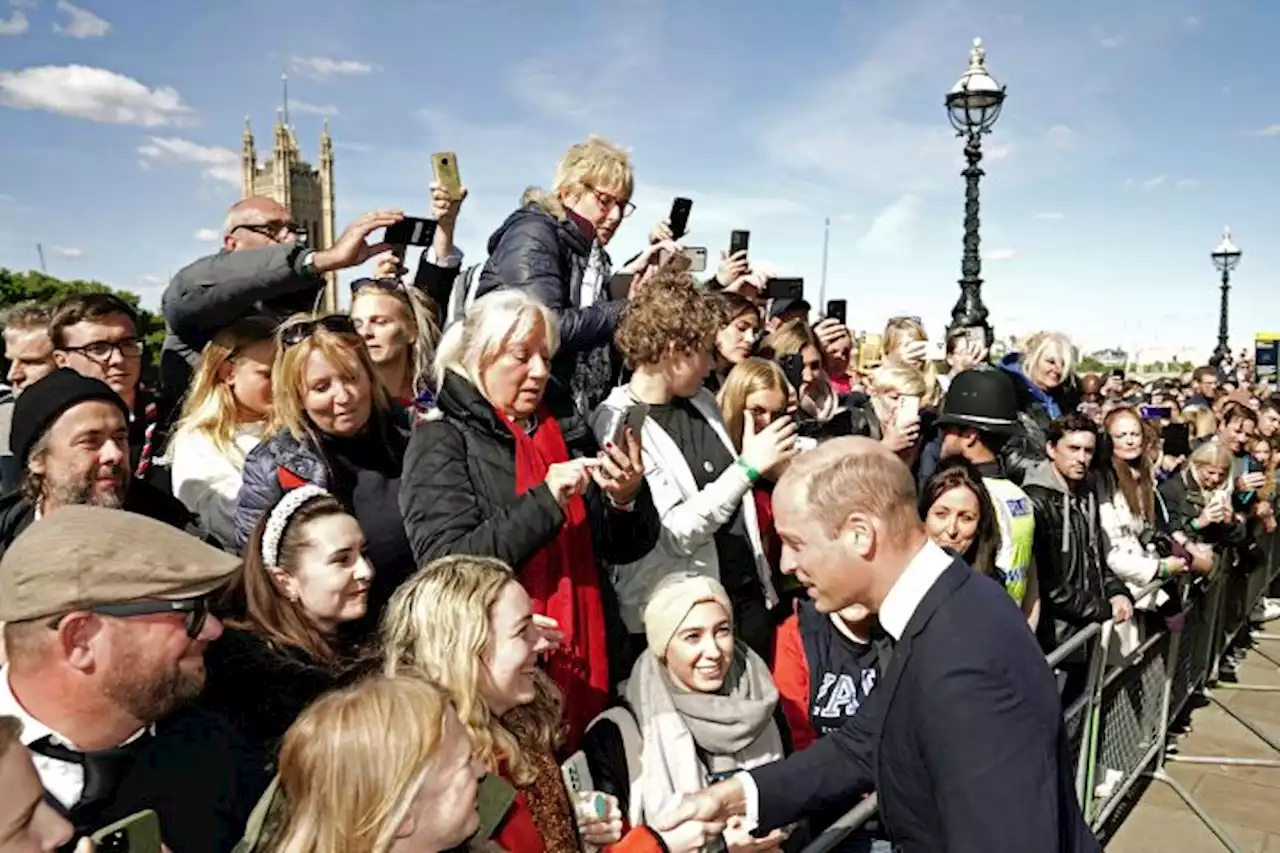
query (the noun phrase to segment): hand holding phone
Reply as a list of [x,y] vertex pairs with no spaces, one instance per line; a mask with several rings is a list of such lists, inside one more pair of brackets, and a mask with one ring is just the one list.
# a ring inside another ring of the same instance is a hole
[[899,427],[905,429],[919,422],[920,397],[912,395],[900,397],[896,411],[895,420]]
[[649,414],[650,408],[649,404],[636,401],[624,411],[618,413],[612,428],[609,433],[611,443],[616,447],[625,449],[627,445],[625,437],[628,429],[638,440],[641,435],[643,425]]
[[735,230],[731,232],[730,239],[729,253],[730,257],[740,252],[747,253],[749,249],[750,232],[745,230]]
[[841,325],[847,325],[847,300],[841,299],[828,300],[826,312],[827,317],[837,320]]
[[416,217],[405,217],[400,221],[387,227],[384,238],[384,242],[393,246],[430,246],[433,241],[437,225],[436,220]]

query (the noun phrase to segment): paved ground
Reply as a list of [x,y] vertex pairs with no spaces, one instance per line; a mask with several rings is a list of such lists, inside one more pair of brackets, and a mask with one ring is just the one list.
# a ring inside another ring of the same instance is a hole
[[[1252,853],[1280,853],[1280,768],[1234,767],[1167,762],[1168,774],[1182,783],[1242,850]],[[1175,792],[1164,783],[1152,781],[1105,848],[1111,853],[1222,853],[1225,849]],[[1179,753],[1186,755],[1223,756],[1280,759],[1275,752],[1215,704],[1193,711],[1191,733],[1179,740]],[[1250,719],[1274,739],[1280,742],[1280,694],[1216,689],[1213,694]],[[1280,685],[1280,669],[1252,651],[1239,668],[1240,683]],[[1260,640],[1257,647],[1280,661],[1280,641]],[[1280,635],[1280,622],[1272,622],[1269,630]]]

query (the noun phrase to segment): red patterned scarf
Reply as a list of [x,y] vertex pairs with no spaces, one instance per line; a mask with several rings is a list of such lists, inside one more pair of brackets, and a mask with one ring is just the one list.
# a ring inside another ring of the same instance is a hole
[[[556,619],[565,636],[561,648],[550,656],[545,670],[565,694],[566,750],[574,751],[587,724],[606,707],[609,693],[609,678],[606,632],[600,583],[585,500],[575,495],[564,508],[565,521],[557,536],[518,568],[518,577],[533,601],[535,612]],[[515,438],[515,492],[520,495],[543,484],[550,465],[569,461],[568,452],[559,424],[544,404],[537,412],[537,428],[531,437],[502,413],[498,413]]]

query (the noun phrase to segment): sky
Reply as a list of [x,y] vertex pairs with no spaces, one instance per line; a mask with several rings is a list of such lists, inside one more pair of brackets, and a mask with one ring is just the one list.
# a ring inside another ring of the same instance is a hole
[[687,245],[723,249],[733,228],[752,231],[752,261],[780,275],[802,276],[816,304],[821,281],[825,219],[831,222],[825,298],[849,299],[850,326],[875,330],[891,315],[919,315],[934,336],[942,333],[958,294],[963,212],[962,145],[947,121],[942,98],[965,70],[973,37],[983,38],[991,74],[1008,88],[1005,110],[984,144],[982,207],[983,294],[998,334],[1057,328],[1086,348],[1212,347],[1217,337],[1218,278],[1209,256],[1228,224],[1244,254],[1231,286],[1231,343],[1239,349],[1259,330],[1280,330],[1274,272],[1280,265],[1280,207],[1275,203],[1280,117],[1273,81],[1280,78],[1280,4],[1255,0],[1147,0],[1047,3],[1025,0],[807,0],[802,2],[514,0],[314,0],[279,18],[276,4],[235,0],[0,0],[0,267],[37,268],[36,244],[43,244],[50,275],[98,280],[137,292],[154,308],[171,273],[215,248],[222,215],[239,194],[239,148],[246,115],[252,119],[260,152],[268,150],[284,72],[289,74],[290,116],[305,155],[315,163],[322,122],[328,117],[335,141],[338,228],[370,209],[387,206],[426,213],[431,151],[454,151],[470,194],[459,221],[458,240],[472,263],[527,185],[548,185],[566,146],[595,132],[629,149],[635,164],[637,210],[609,246],[616,261],[637,251],[677,194],[695,199]]

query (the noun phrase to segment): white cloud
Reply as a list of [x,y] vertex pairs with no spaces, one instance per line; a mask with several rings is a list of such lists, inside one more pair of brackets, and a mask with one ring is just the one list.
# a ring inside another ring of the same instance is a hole
[[984,156],[986,160],[996,162],[1006,160],[1014,153],[1016,147],[1014,142],[1008,142],[991,146],[983,150]]
[[1280,123],[1270,125],[1250,131],[1250,135],[1261,137],[1280,137]]
[[1076,135],[1073,129],[1065,125],[1059,124],[1050,127],[1046,133],[1045,138],[1048,145],[1053,148],[1059,150],[1068,150],[1074,148]]
[[29,27],[29,22],[24,12],[20,10],[16,10],[8,19],[0,18],[0,36],[15,36],[20,35],[28,31]]
[[998,248],[984,252],[982,256],[983,260],[995,262],[1014,259],[1018,255],[1017,250],[1010,248]]
[[1094,27],[1092,31],[1095,42],[1100,48],[1107,49],[1112,49],[1117,48],[1124,44],[1128,38],[1127,33],[1110,34],[1106,33],[1099,27]]
[[293,56],[291,60],[291,66],[294,70],[317,77],[357,75],[369,74],[379,70],[377,66],[368,63],[352,60],[343,60],[324,57],[303,57]]
[[0,203],[12,203],[16,201],[16,199],[13,195],[0,193]]
[[221,233],[217,229],[209,228],[201,228],[195,232],[193,236],[195,240],[202,242],[213,243],[218,242],[221,238]]
[[878,255],[899,255],[907,253],[913,246],[915,233],[923,206],[923,201],[919,195],[908,193],[880,212],[874,219],[869,229],[856,243],[855,249]]
[[9,5],[15,8],[24,8],[29,9],[34,8],[38,5],[37,0],[9,0]]
[[138,81],[105,69],[75,65],[34,67],[13,71],[0,71],[0,105],[21,109],[36,109],[97,122],[151,127],[184,123],[191,111],[176,90],[170,87],[151,89]]
[[241,171],[240,154],[225,148],[204,146],[181,138],[150,137],[148,143],[138,147],[139,163],[145,170],[156,164],[174,163],[198,165],[206,179],[236,187],[241,185]]
[[1160,174],[1141,182],[1140,187],[1145,190],[1153,190],[1159,188],[1168,182],[1168,175]]
[[55,8],[69,16],[66,25],[54,24],[54,31],[72,38],[82,39],[103,37],[108,33],[111,27],[110,23],[93,13],[66,0],[58,0]]
[[160,286],[166,283],[164,279],[160,276],[151,274],[146,274],[138,276],[138,283],[147,286]]
[[291,99],[289,102],[289,108],[291,113],[329,117],[337,116],[339,112],[338,108],[334,105],[319,105],[304,101]]
[[1063,213],[1059,212],[1045,211],[1047,212],[1039,212],[1034,215],[1034,218],[1038,220],[1051,221],[1063,220],[1065,217]]
[[1196,16],[1187,16],[1182,20],[1181,25],[1182,29],[1187,32],[1193,32],[1199,29],[1201,22]]
[[1188,178],[1183,178],[1176,181],[1174,184],[1175,189],[1182,190],[1193,189],[1199,186],[1200,184],[1199,180]]
[[73,260],[82,258],[85,253],[82,248],[68,247],[52,246],[51,248],[54,253],[65,259]]

